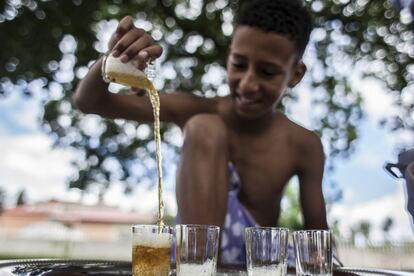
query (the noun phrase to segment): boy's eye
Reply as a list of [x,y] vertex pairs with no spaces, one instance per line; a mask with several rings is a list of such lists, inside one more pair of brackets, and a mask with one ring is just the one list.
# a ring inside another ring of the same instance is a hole
[[262,68],[260,72],[265,76],[274,76],[282,73],[282,70],[281,70],[277,68],[270,68],[266,67],[268,68]]
[[241,62],[232,62],[231,65],[236,68],[238,69],[242,69],[247,67],[246,64],[245,64]]
[[266,70],[262,70],[262,74],[266,76],[273,76],[279,73],[278,71],[274,70],[270,70],[264,69]]

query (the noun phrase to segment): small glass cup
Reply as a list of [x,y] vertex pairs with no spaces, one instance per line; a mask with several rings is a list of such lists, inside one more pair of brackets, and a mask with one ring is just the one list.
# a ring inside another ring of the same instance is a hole
[[170,272],[171,251],[173,236],[171,227],[165,225],[161,226],[157,225],[133,225],[132,228],[133,237],[132,252],[132,268],[133,276],[167,276]]
[[301,231],[293,231],[293,237],[296,261],[296,275],[300,276],[311,275],[319,275],[328,276],[332,275],[333,268],[332,255],[332,233],[328,230],[305,230]]
[[217,261],[220,227],[211,225],[182,224],[176,225],[176,271],[178,276],[196,275],[199,276],[212,276],[216,274],[217,266]]
[[287,228],[265,227],[249,227],[245,229],[246,245],[246,258],[248,275],[251,276],[262,275],[260,276],[270,275],[285,276],[287,272],[287,247],[289,231]]
[[147,62],[146,66],[144,71],[141,71],[135,61],[131,61],[127,63],[122,63],[119,57],[115,57],[110,53],[106,53],[103,57],[101,69],[101,72],[103,80],[108,83],[112,82],[127,86],[142,89],[149,90],[154,87],[152,81],[154,80],[156,72],[156,67],[154,61],[151,60]]

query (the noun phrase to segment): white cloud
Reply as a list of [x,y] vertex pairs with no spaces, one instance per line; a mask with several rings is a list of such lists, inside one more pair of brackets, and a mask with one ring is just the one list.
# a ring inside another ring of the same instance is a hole
[[[5,190],[9,199],[8,204],[10,205],[15,203],[15,196],[24,188],[29,202],[42,201],[50,199],[57,199],[73,201],[80,199],[80,191],[76,190],[68,191],[65,184],[67,179],[73,171],[70,165],[70,161],[74,153],[60,149],[51,149],[52,142],[50,138],[45,135],[39,133],[5,137],[0,137],[0,147],[2,150],[0,157],[0,187]],[[156,188],[149,190],[143,186],[138,186],[132,195],[124,195],[124,183],[113,183],[106,193],[104,199],[107,204],[114,206],[119,206],[124,209],[134,209],[147,212],[157,211],[158,201]],[[175,214],[177,210],[174,193],[169,189],[165,189],[164,194],[165,207],[171,214]],[[98,200],[98,193],[91,192],[84,195],[83,199],[86,204],[95,204]]]
[[[125,210],[135,210],[141,212],[150,213],[154,213],[155,216],[158,211],[158,191],[156,187],[151,189],[147,189],[144,185],[137,185],[133,193],[129,195],[124,195],[124,183],[113,183],[106,193],[104,197],[105,203],[109,205],[115,206],[119,206]],[[177,207],[174,192],[165,188],[163,191],[163,199],[165,208],[165,212],[174,215],[177,213]]]
[[412,223],[412,218],[405,209],[406,201],[402,184],[396,192],[367,202],[352,205],[348,204],[334,204],[330,213],[330,221],[338,220],[341,234],[347,237],[350,237],[350,230],[352,227],[356,227],[359,222],[364,221],[370,222],[372,228],[370,237],[372,241],[382,241],[384,237],[382,226],[386,218],[389,217],[393,219],[393,225],[390,231],[390,238],[395,241],[414,241],[414,231]]
[[355,85],[358,87],[364,100],[363,108],[368,115],[370,117],[376,121],[380,120],[392,113],[397,111],[393,108],[394,99],[392,95],[386,91],[386,89],[382,83],[378,80],[369,78],[367,79],[358,81]]
[[306,84],[302,84],[295,88],[294,88],[298,95],[298,100],[290,106],[288,112],[291,119],[305,127],[311,128],[311,118],[315,115],[311,108],[311,99],[312,101],[311,93],[308,88]]
[[69,163],[72,155],[70,152],[51,148],[52,142],[46,135],[38,134],[27,134],[21,135],[5,137],[0,137],[0,147],[2,150],[0,157],[0,186],[6,190],[7,195],[14,195],[24,188],[30,201],[36,200],[47,199],[54,197],[62,198],[67,191],[65,185],[66,178],[72,173]]

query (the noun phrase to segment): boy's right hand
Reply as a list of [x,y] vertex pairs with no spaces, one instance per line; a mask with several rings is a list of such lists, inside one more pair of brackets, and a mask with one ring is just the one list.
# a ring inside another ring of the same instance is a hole
[[144,69],[148,61],[153,60],[161,56],[162,52],[161,45],[155,44],[152,37],[142,29],[135,27],[132,17],[126,15],[120,22],[115,32],[111,37],[109,44],[109,52],[111,52],[114,57],[120,57],[121,61],[125,63],[132,61],[136,62],[140,70]]

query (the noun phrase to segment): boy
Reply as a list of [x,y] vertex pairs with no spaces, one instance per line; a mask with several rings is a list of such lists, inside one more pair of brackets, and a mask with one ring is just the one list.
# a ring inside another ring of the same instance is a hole
[[[314,133],[299,126],[277,111],[276,107],[286,90],[298,84],[307,69],[300,59],[308,42],[312,26],[310,16],[300,2],[295,0],[257,0],[249,2],[238,19],[228,55],[227,72],[230,95],[225,97],[205,98],[181,92],[160,94],[161,121],[174,123],[184,130],[184,141],[177,176],[176,191],[179,221],[183,223],[214,224],[222,228],[221,259],[223,263],[245,263],[243,231],[246,226],[276,226],[279,218],[281,200],[285,186],[292,176],[298,175],[300,183],[300,199],[306,229],[327,229],[325,205],[322,190],[324,155],[320,140]],[[101,59],[90,70],[77,89],[74,99],[80,111],[94,113],[111,118],[122,118],[145,122],[153,121],[152,109],[148,98],[108,93],[108,86],[101,78]],[[153,42],[152,38],[141,29],[135,27],[131,18],[126,16],[120,23],[109,44],[110,51],[124,62],[135,60],[142,69],[146,61],[161,56],[162,48]]]

